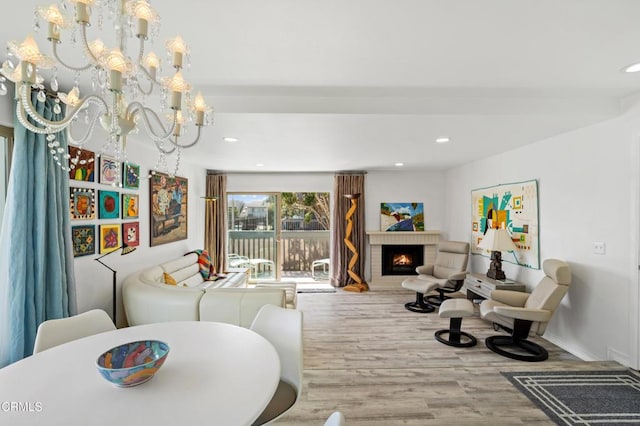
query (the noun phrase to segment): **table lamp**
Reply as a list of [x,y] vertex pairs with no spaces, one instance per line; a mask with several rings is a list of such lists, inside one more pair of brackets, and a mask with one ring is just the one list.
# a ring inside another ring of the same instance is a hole
[[478,245],[478,248],[489,250],[491,251],[491,260],[490,267],[486,275],[490,278],[498,280],[505,280],[505,275],[501,266],[502,262],[501,255],[501,251],[513,251],[517,249],[511,238],[511,237],[507,230],[503,228],[495,229],[490,227],[484,237]]
[[113,309],[113,320],[117,327],[116,306],[116,277],[117,271],[101,261],[101,259],[108,255],[116,252],[121,249],[121,255],[125,255],[130,253],[136,250],[136,247],[131,247],[126,244],[123,245],[114,250],[107,253],[95,259],[98,262],[107,268],[112,271],[113,276],[112,277],[113,304],[112,311]]

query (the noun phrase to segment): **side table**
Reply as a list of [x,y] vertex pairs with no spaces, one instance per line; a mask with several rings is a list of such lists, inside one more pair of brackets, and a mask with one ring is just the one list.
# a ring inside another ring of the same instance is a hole
[[505,280],[503,281],[491,279],[484,274],[472,273],[466,276],[464,284],[467,294],[467,299],[474,300],[479,298],[486,299],[491,299],[491,291],[496,290],[507,290],[525,292],[526,288],[525,284],[520,283],[510,280]]

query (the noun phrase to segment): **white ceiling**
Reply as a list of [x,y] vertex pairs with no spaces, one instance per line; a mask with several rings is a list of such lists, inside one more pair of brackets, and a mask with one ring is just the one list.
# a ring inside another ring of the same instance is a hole
[[[204,140],[183,154],[184,158],[209,169],[243,171],[295,171],[392,170],[395,162],[405,162],[405,169],[446,169],[603,120],[620,113],[620,100],[640,89],[640,75],[622,73],[622,67],[640,61],[640,1],[636,0],[188,0],[179,1],[150,1],[162,18],[161,40],[181,34],[191,47],[192,65],[184,76],[203,93],[216,112],[214,127],[205,128]],[[26,37],[33,25],[34,0],[13,2],[11,20],[5,14],[0,30],[0,43]],[[442,135],[452,138],[449,144],[437,144],[433,141]],[[222,142],[224,136],[239,138],[236,144]],[[41,33],[38,38],[42,51],[49,53]],[[160,53],[164,42],[158,41],[153,49]]]

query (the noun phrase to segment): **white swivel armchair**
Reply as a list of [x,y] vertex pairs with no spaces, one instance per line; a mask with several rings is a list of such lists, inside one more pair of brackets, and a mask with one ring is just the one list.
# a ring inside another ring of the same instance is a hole
[[492,291],[490,300],[483,301],[480,305],[480,314],[483,319],[493,322],[496,329],[500,327],[510,332],[510,336],[499,335],[486,338],[485,343],[489,349],[503,356],[524,361],[545,361],[548,357],[548,353],[545,348],[527,339],[529,335],[542,335],[546,329],[547,324],[566,293],[571,282],[571,272],[568,264],[562,260],[552,259],[546,259],[543,263],[543,270],[545,275],[530,294],[506,290],[496,290]]
[[[416,268],[418,276],[405,279],[402,283],[402,287],[416,292],[416,301],[404,304],[406,309],[414,312],[425,313],[432,312],[452,293],[459,291],[464,283],[469,255],[469,242],[443,241],[438,244],[436,256],[434,264],[423,265]],[[430,297],[425,301],[425,296],[432,292],[437,292],[436,296]]]

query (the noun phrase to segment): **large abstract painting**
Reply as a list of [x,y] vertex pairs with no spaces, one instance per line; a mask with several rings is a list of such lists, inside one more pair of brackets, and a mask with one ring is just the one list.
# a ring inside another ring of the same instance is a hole
[[163,173],[154,173],[150,179],[150,209],[151,213],[150,246],[155,246],[185,239],[187,238],[187,219],[188,179],[176,176],[171,177]]
[[381,203],[381,231],[424,231],[425,228],[424,209],[423,203]]
[[540,269],[539,249],[538,205],[537,180],[505,184],[478,189],[472,191],[472,230],[471,253],[490,257],[490,253],[477,247],[489,228],[496,228],[505,227],[511,235],[512,239],[518,250],[512,253],[503,253],[502,260],[535,269]]

